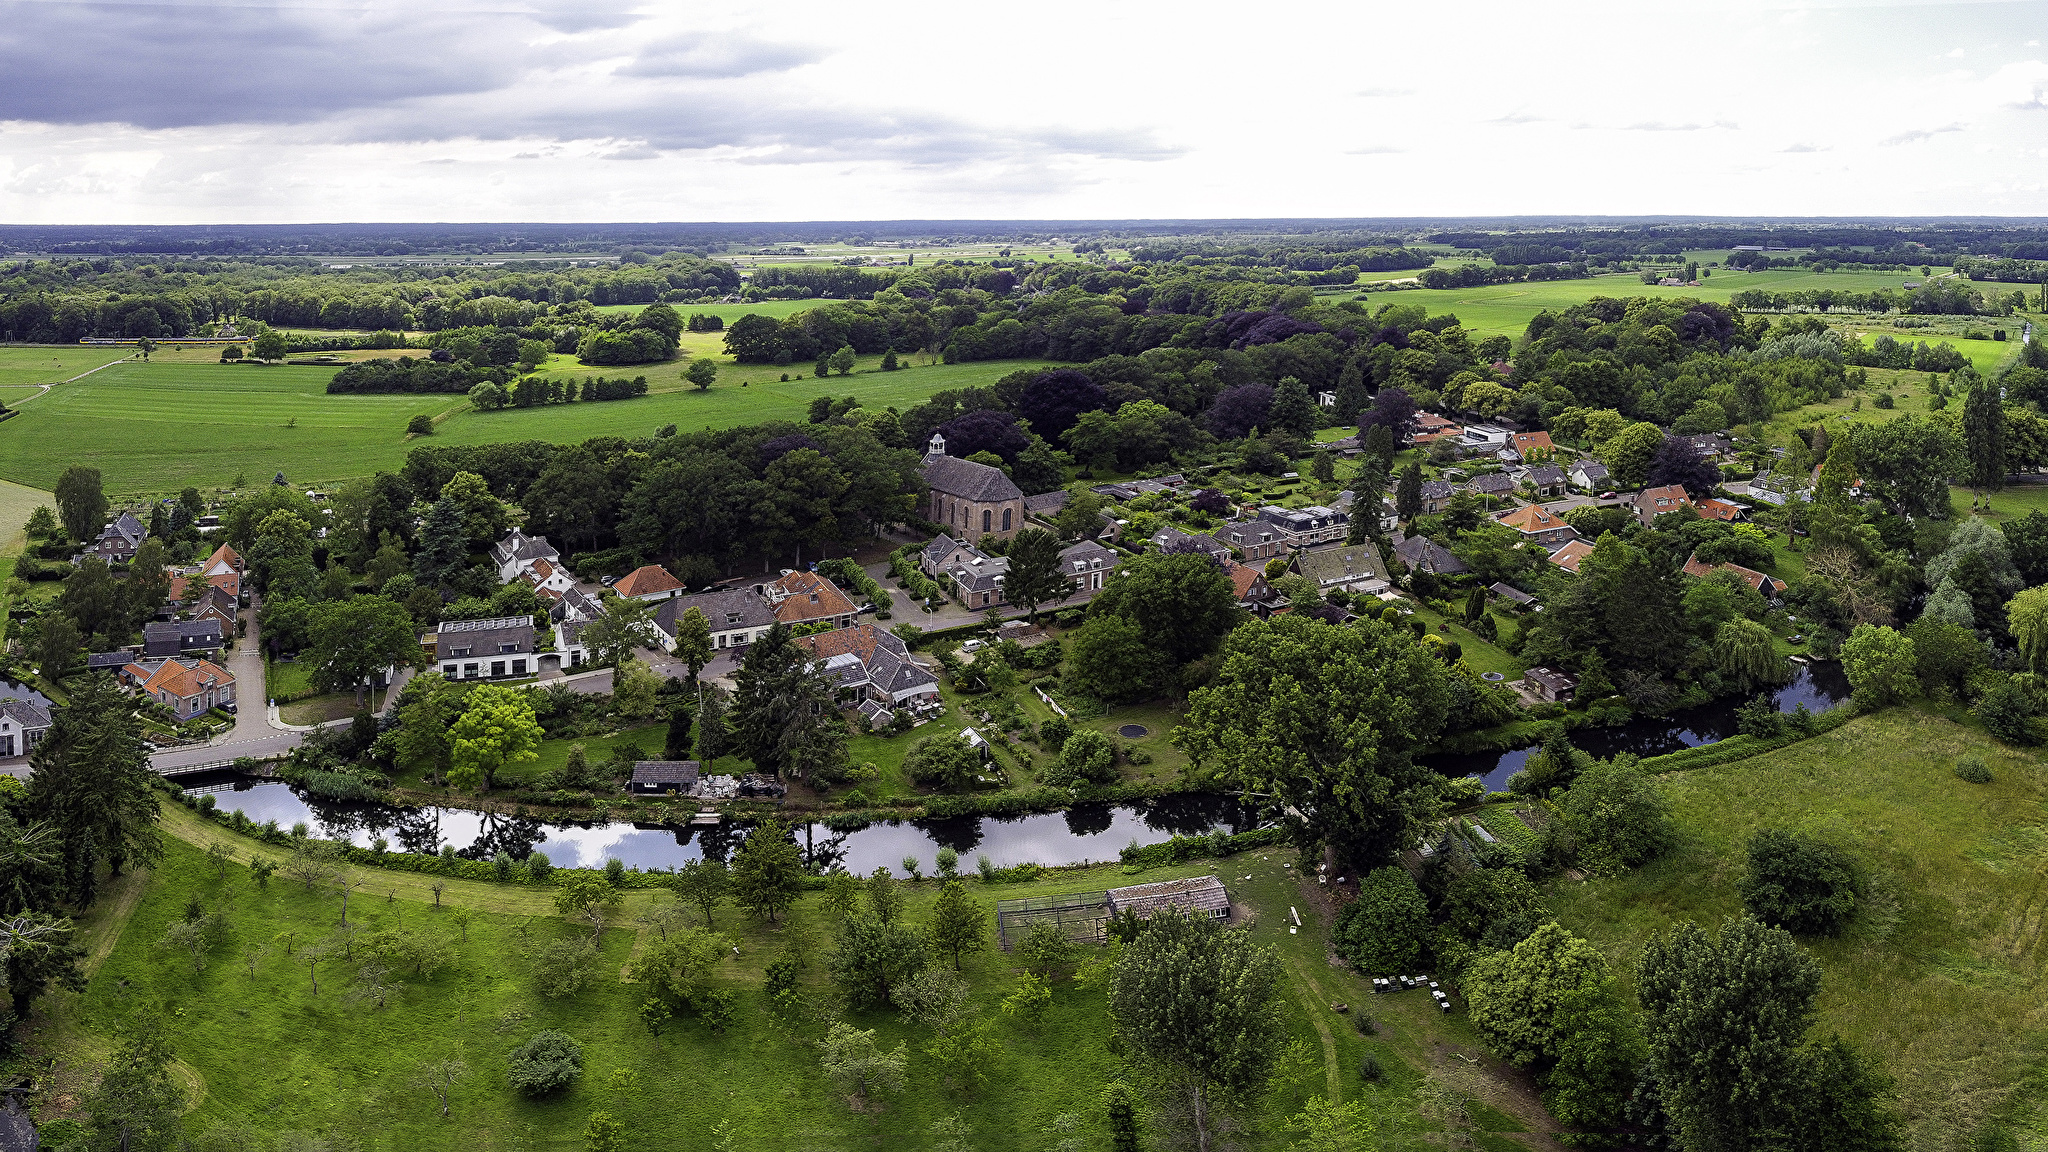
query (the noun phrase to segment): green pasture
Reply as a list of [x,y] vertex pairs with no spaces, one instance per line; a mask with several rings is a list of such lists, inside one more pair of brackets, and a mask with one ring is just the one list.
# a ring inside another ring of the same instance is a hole
[[1543,310],[1559,311],[1596,296],[1623,298],[1642,296],[1684,298],[1726,302],[1737,292],[1754,288],[1778,292],[1820,288],[1860,291],[1899,287],[1905,276],[1873,273],[1820,273],[1802,270],[1779,270],[1755,273],[1720,270],[1696,287],[1659,287],[1642,283],[1637,273],[1606,274],[1586,279],[1495,285],[1461,289],[1417,289],[1362,297],[1372,309],[1390,303],[1403,305],[1422,304],[1431,313],[1455,312],[1466,331],[1487,335],[1522,336],[1530,319]]
[[[1629,876],[1555,885],[1551,905],[1565,925],[1601,947],[1618,972],[1630,973],[1647,937],[1685,919],[1712,926],[1741,909],[1735,886],[1745,869],[1744,843],[1759,828],[1794,828],[1835,842],[1854,854],[1868,874],[1868,889],[1854,926],[1842,938],[1803,940],[1826,970],[1817,1033],[1839,1032],[1895,1075],[1909,1128],[1906,1147],[1961,1148],[1980,1122],[1997,1113],[2045,1136],[2042,1043],[2048,1008],[2037,992],[2048,957],[2048,927],[2041,910],[2048,845],[2048,774],[2039,755],[1998,744],[1943,710],[1897,708],[1853,721],[1827,735],[1741,762],[1661,777],[1683,838],[1679,849]],[[1996,778],[1991,785],[1967,785],[1952,774],[1956,756],[1981,755]]]
[[952,365],[920,365],[891,373],[875,372],[879,357],[865,357],[852,376],[815,379],[806,365],[782,368],[728,365],[708,393],[684,384],[681,361],[620,368],[571,368],[574,375],[647,375],[658,394],[643,398],[478,413],[464,397],[453,395],[330,396],[325,392],[333,367],[248,366],[191,357],[119,364],[36,398],[0,426],[0,479],[46,489],[73,462],[100,468],[109,493],[171,492],[187,485],[218,486],[240,477],[256,483],[281,470],[295,483],[329,482],[398,467],[418,440],[403,432],[412,415],[427,413],[440,420],[433,443],[476,444],[530,439],[575,442],[597,435],[648,435],[670,422],[689,429],[750,424],[772,419],[804,420],[813,397],[856,395],[867,405],[906,408],[941,390],[988,385],[1013,370],[1047,366],[1044,361],[997,361]]
[[[82,925],[99,962],[86,992],[47,997],[33,1025],[36,1042],[58,1057],[58,1099],[68,1100],[139,1004],[160,1004],[193,1136],[214,1128],[358,1140],[363,1148],[580,1149],[590,1113],[605,1109],[625,1123],[629,1147],[716,1146],[769,1150],[941,1147],[940,1123],[957,1119],[977,1150],[1035,1152],[1057,1142],[1059,1118],[1073,1112],[1090,1144],[1104,1139],[1098,1094],[1122,1070],[1110,1044],[1102,986],[1058,978],[1050,1011],[1035,1028],[998,1008],[1018,982],[1013,958],[991,946],[964,958],[969,1018],[990,1029],[982,1086],[953,1083],[925,1049],[930,1033],[890,1012],[848,1013],[834,996],[824,963],[837,923],[816,894],[804,897],[780,923],[753,922],[729,906],[716,912],[716,928],[736,946],[711,979],[736,997],[734,1026],[721,1034],[686,1016],[653,1035],[636,1016],[647,993],[622,979],[625,964],[659,937],[639,916],[671,901],[665,893],[635,889],[605,932],[592,980],[576,995],[544,999],[533,986],[534,952],[551,942],[588,938],[552,914],[547,888],[449,880],[438,901],[419,874],[352,868],[348,919],[358,941],[384,930],[419,932],[448,944],[449,963],[431,976],[395,973],[401,985],[382,1007],[353,996],[363,953],[305,964],[303,948],[342,942],[340,894],[332,884],[307,889],[281,873],[258,887],[244,863],[253,852],[275,860],[284,855],[167,805],[169,853],[154,873],[113,883]],[[1527,1148],[1504,1136],[1536,1125],[1527,1096],[1473,1060],[1479,1050],[1462,1015],[1442,1017],[1422,994],[1371,997],[1362,979],[1325,962],[1326,904],[1288,851],[1272,850],[1129,875],[1114,867],[1055,873],[1035,883],[967,886],[987,910],[999,899],[1102,890],[1120,884],[1221,872],[1254,939],[1277,950],[1283,966],[1280,1004],[1294,1041],[1271,1090],[1243,1115],[1248,1147],[1287,1148],[1283,1122],[1311,1096],[1366,1103],[1388,1148],[1435,1147],[1437,1125],[1416,1116],[1415,1090],[1428,1070],[1470,1102],[1479,1148]],[[905,1090],[859,1109],[822,1074],[816,1041],[841,1018],[909,1051]],[[584,1072],[569,1088],[537,1102],[514,1095],[505,1082],[507,1053],[541,1028],[565,1030],[584,1046]],[[193,899],[228,916],[228,939],[200,960],[156,945]],[[796,1004],[777,1006],[762,990],[764,965],[786,948],[805,956]],[[434,1097],[411,1082],[420,1063],[448,1058],[467,1064],[443,1120]],[[906,919],[927,920],[937,884],[910,885]],[[235,859],[219,877],[198,846],[224,843]],[[1336,1004],[1373,1013],[1379,1033],[1365,1038]],[[1356,1067],[1370,1053],[1388,1070],[1379,1085],[1361,1084]],[[1291,933],[1289,907],[1298,908],[1304,927]],[[45,1124],[66,1106],[47,1104]]]
[[[0,385],[26,385],[56,383],[134,355],[134,348],[84,345],[10,345],[0,345]],[[9,389],[0,393],[0,399],[10,404],[21,397]]]

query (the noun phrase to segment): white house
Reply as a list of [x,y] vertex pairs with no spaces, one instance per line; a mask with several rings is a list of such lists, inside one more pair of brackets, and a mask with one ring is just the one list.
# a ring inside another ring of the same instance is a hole
[[509,582],[517,578],[537,560],[545,560],[557,570],[561,567],[559,553],[544,536],[527,536],[521,529],[515,528],[490,549],[491,558],[497,569],[500,582]]

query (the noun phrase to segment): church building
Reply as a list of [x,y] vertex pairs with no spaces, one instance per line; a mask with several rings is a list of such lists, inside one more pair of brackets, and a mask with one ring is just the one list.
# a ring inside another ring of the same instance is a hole
[[972,541],[988,534],[1008,539],[1024,526],[1024,503],[1022,491],[998,468],[947,455],[943,436],[933,435],[922,463],[922,474],[930,489],[926,517],[944,526],[949,534]]

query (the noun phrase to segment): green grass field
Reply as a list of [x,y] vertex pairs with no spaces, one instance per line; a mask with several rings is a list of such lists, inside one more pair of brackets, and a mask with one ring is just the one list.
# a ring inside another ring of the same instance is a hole
[[[753,923],[727,906],[716,921],[738,950],[711,978],[736,995],[736,1024],[723,1035],[685,1019],[652,1036],[635,1016],[645,993],[622,980],[621,968],[655,935],[634,918],[668,897],[636,890],[606,933],[593,981],[575,996],[543,999],[532,988],[532,949],[580,933],[552,915],[547,889],[451,880],[438,910],[423,875],[360,868],[348,918],[365,935],[388,929],[416,930],[449,942],[452,962],[428,979],[400,973],[403,985],[383,1008],[347,998],[361,959],[321,962],[317,995],[296,950],[339,933],[340,900],[331,886],[308,891],[281,874],[259,888],[239,862],[219,880],[197,846],[221,841],[240,859],[283,856],[167,805],[170,855],[151,876],[115,881],[82,924],[96,970],[86,993],[48,996],[32,1022],[31,1041],[57,1058],[55,1098],[72,1098],[136,1004],[162,1002],[177,1076],[194,1103],[185,1120],[193,1135],[215,1126],[357,1138],[365,1149],[579,1149],[590,1112],[605,1108],[625,1122],[631,1147],[714,1147],[714,1128],[746,1149],[937,1148],[936,1123],[957,1118],[977,1150],[1035,1152],[1056,1142],[1056,1117],[1075,1112],[1091,1145],[1103,1138],[1098,1093],[1121,1069],[1110,1051],[1103,989],[1059,979],[1048,1017],[1035,1029],[1002,1014],[997,1003],[1017,984],[1012,958],[992,948],[964,957],[971,1018],[986,1022],[997,1047],[979,1090],[950,1084],[924,1048],[928,1032],[890,1012],[845,1013],[824,971],[835,919],[808,895],[780,925]],[[1506,1136],[1541,1124],[1526,1093],[1481,1056],[1463,1016],[1442,1017],[1422,994],[1372,998],[1361,979],[1325,963],[1326,907],[1314,885],[1303,883],[1292,851],[1270,851],[1128,875],[1114,868],[1058,873],[1036,883],[988,887],[970,879],[969,894],[983,902],[1216,872],[1226,875],[1249,932],[1282,959],[1281,1007],[1295,1042],[1269,1094],[1245,1118],[1250,1148],[1286,1148],[1283,1123],[1310,1095],[1366,1103],[1389,1150],[1434,1147],[1439,1125],[1417,1118],[1413,1094],[1427,1071],[1470,1100],[1478,1147],[1500,1152],[1531,1147]],[[860,1112],[821,1073],[816,1042],[835,1018],[875,1031],[883,1046],[909,1045],[907,1090]],[[584,1074],[566,1091],[535,1103],[506,1087],[506,1053],[541,1027],[567,1031],[585,1046]],[[227,912],[231,934],[195,974],[190,956],[154,946],[191,897]],[[806,951],[801,1010],[776,1012],[762,989],[763,966],[788,944]],[[444,1122],[431,1095],[408,1083],[419,1062],[452,1058],[469,1065]],[[912,887],[906,918],[923,922],[937,885]],[[1335,1003],[1373,1013],[1379,1034],[1364,1038]],[[1388,1070],[1382,1084],[1362,1085],[1356,1067],[1369,1052]],[[1298,908],[1304,927],[1291,933],[1288,908]]]
[[[33,385],[59,382],[133,355],[133,348],[77,345],[0,345],[0,385]],[[10,403],[19,398],[12,388],[0,393],[0,399]]]
[[[1819,1004],[1821,1034],[1837,1030],[1897,1076],[1909,1127],[1908,1148],[1957,1148],[1984,1117],[1999,1112],[2031,1129],[2036,1143],[2048,1130],[2041,1044],[2048,1012],[2038,992],[2048,958],[2048,924],[2041,904],[2048,889],[2047,773],[2039,755],[2007,748],[1934,710],[1897,708],[1853,721],[1832,733],[1751,760],[1662,777],[1684,840],[1681,849],[1626,877],[1555,886],[1552,904],[1564,924],[1599,945],[1619,971],[1629,973],[1647,936],[1685,918],[1710,926],[1741,910],[1736,891],[1748,836],[1760,828],[1795,828],[1826,838],[1851,851],[1871,874],[1871,893],[1856,924],[1841,939],[1805,941],[1827,973]],[[1954,758],[1967,753],[1982,756],[1996,777],[1991,785],[1966,785],[1952,774]]]
[[50,487],[65,467],[78,462],[99,468],[111,494],[174,492],[185,485],[219,486],[240,477],[256,483],[281,470],[295,483],[326,483],[398,467],[418,440],[403,433],[410,416],[424,413],[442,417],[433,443],[476,444],[530,439],[575,442],[597,435],[646,435],[671,422],[687,430],[803,418],[813,397],[856,395],[867,405],[906,408],[941,390],[989,385],[1009,372],[1046,365],[1044,361],[995,361],[954,365],[922,365],[887,374],[876,372],[879,357],[865,357],[852,376],[813,379],[804,365],[788,369],[727,365],[715,387],[703,393],[683,383],[681,362],[622,368],[573,369],[575,375],[647,375],[656,394],[637,399],[478,413],[461,396],[328,396],[324,390],[335,368],[222,365],[211,355],[182,350],[149,363],[122,363],[30,401],[0,427],[0,479],[35,487]]
[[1375,309],[1383,304],[1424,305],[1432,314],[1451,312],[1458,315],[1465,330],[1483,335],[1497,334],[1520,338],[1530,319],[1543,310],[1561,310],[1594,297],[1673,297],[1725,302],[1736,292],[1753,289],[1781,292],[1817,288],[1868,292],[1882,287],[1898,288],[1905,276],[1871,273],[1820,273],[1796,270],[1744,273],[1724,269],[1697,287],[1660,287],[1642,284],[1637,273],[1609,274],[1586,279],[1495,285],[1461,289],[1417,289],[1364,296],[1366,304]]

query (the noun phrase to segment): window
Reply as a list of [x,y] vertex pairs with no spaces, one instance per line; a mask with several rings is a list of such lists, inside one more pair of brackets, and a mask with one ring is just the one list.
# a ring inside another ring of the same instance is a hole
[[462,647],[458,648],[451,648],[448,654],[453,657],[466,657],[472,654],[472,649],[469,647]]
[[981,516],[981,528],[982,532],[986,533],[992,530],[992,510],[984,509]]
[[520,651],[519,645],[515,642],[500,642],[498,649],[498,653],[512,653]]
[[512,671],[514,675],[524,675],[527,669],[526,667],[527,663],[524,659],[512,660]]
[[1002,510],[1001,522],[1002,530],[1007,531],[1011,530],[1012,518],[1012,510],[1007,507]]
[[503,661],[494,661],[491,665],[491,676],[495,678],[504,676],[506,672],[506,663]]
[[457,664],[449,663],[443,665],[441,670],[444,677],[453,678],[457,675]]
[[463,665],[463,674],[464,678],[477,678],[479,665],[475,663],[467,663]]

